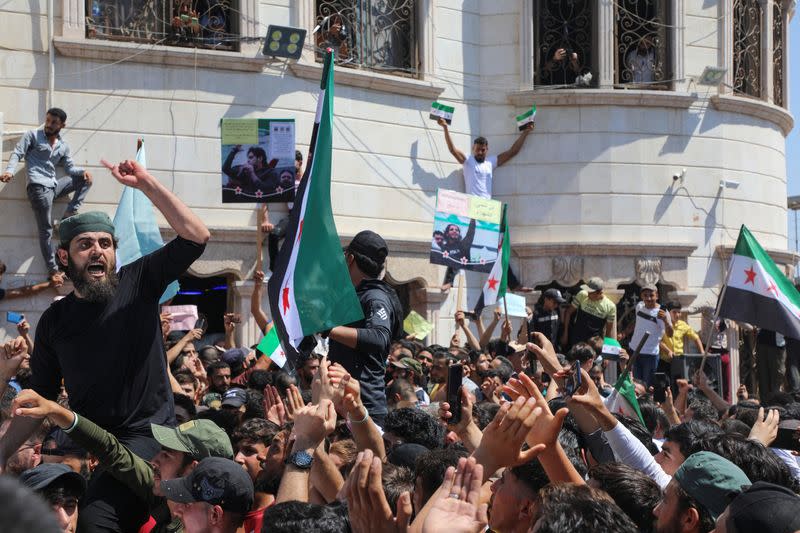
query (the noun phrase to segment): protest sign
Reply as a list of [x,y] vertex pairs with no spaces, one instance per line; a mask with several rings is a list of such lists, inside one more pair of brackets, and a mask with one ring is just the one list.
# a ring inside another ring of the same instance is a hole
[[412,310],[404,320],[403,325],[405,332],[419,340],[421,340],[428,336],[433,329],[433,325],[418,313]]
[[534,123],[535,119],[536,111],[536,106],[533,104],[533,108],[522,114],[517,116],[516,119],[519,131],[523,131],[530,123]]
[[431,107],[429,118],[436,120],[442,117],[449,126],[452,122],[452,118],[454,110],[454,107],[449,106],[442,104],[438,102],[432,102]]
[[222,203],[286,202],[293,200],[295,189],[295,125],[293,119],[250,119],[222,118],[221,123],[221,157]]
[[518,317],[527,318],[526,304],[525,297],[508,292],[503,296],[505,297],[497,301],[497,307],[501,309],[507,309],[508,317]]
[[430,255],[430,262],[456,268],[489,273],[497,257],[502,211],[502,204],[497,201],[447,190],[439,189],[437,193],[437,199]]
[[175,331],[187,331],[193,329],[198,319],[198,309],[196,305],[178,305],[174,306],[162,306],[161,311],[163,313],[171,313],[170,324],[170,330]]

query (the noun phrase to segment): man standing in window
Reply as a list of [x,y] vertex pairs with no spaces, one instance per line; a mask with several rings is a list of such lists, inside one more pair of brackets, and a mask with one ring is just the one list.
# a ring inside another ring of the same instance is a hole
[[[490,199],[492,195],[493,170],[501,166],[517,155],[534,126],[533,122],[529,123],[509,149],[496,156],[488,156],[488,140],[482,136],[475,139],[472,148],[472,152],[469,157],[455,147],[450,135],[448,125],[444,118],[438,118],[438,124],[443,128],[448,150],[463,167],[466,194]],[[529,292],[533,291],[528,287],[523,287],[508,265],[508,286],[512,291]],[[449,266],[441,290],[446,292],[451,288],[457,272]]]
[[626,63],[627,75],[623,81],[638,83],[650,83],[655,81],[655,54],[650,37],[645,36],[641,38],[636,48],[628,52],[625,63]]
[[543,66],[541,74],[541,80],[544,85],[571,85],[575,84],[576,79],[580,73],[581,69],[577,53],[567,48],[559,47],[548,59]]
[[[7,183],[11,180],[20,160],[25,157],[28,177],[27,194],[34,212],[39,233],[40,249],[48,269],[50,279],[60,285],[63,281],[63,273],[59,272],[51,242],[53,230],[52,223],[52,207],[55,200],[70,193],[74,193],[62,217],[64,219],[76,214],[84,200],[92,183],[92,177],[89,172],[76,166],[72,159],[69,146],[62,140],[60,132],[66,124],[67,115],[62,109],[52,108],[47,111],[44,128],[26,132],[11,154],[6,170],[0,177],[0,182]],[[56,175],[56,166],[62,163],[68,175],[59,179]]]

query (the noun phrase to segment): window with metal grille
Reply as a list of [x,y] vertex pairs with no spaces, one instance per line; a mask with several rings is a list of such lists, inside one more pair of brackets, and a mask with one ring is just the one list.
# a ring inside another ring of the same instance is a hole
[[416,77],[419,69],[417,39],[416,4],[415,0],[316,0],[316,24],[318,28],[314,36],[318,60],[322,60],[322,54],[326,48],[333,48],[338,65]]
[[774,0],[773,5],[773,55],[772,59],[773,77],[773,101],[775,105],[784,106],[784,47],[785,37],[784,10],[782,0]]
[[669,0],[615,0],[615,83],[620,87],[643,89],[669,89],[671,85],[670,51],[669,40],[670,36],[669,25]]
[[738,94],[760,98],[762,94],[761,52],[762,30],[762,12],[760,0],[733,0],[733,91]]
[[160,44],[185,47],[238,51],[240,39],[238,24],[238,0],[86,0],[86,38],[95,39]]
[[535,49],[534,58],[534,85],[567,86],[589,86],[596,85],[596,81],[592,81],[592,65],[595,57],[593,51],[594,5],[597,0],[532,0],[534,4]]

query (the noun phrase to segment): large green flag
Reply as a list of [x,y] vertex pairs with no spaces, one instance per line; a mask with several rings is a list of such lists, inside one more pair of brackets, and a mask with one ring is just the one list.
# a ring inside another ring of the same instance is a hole
[[[284,243],[276,261],[276,267],[268,285],[270,306],[280,339],[286,348],[288,344],[296,349],[305,336],[361,320],[364,315],[350,277],[333,217],[331,202],[333,95],[333,52],[328,52],[325,59],[315,121],[306,171],[298,187]],[[293,358],[292,350],[287,350],[289,358]]]
[[719,304],[718,316],[752,324],[761,328],[775,331],[794,339],[800,339],[800,294],[792,283],[785,276],[747,228],[742,224],[735,249],[730,261],[728,275],[722,298]]
[[484,307],[493,305],[500,299],[504,297],[507,291],[507,274],[510,255],[510,234],[507,219],[507,205],[503,205],[501,224],[501,232],[497,258],[484,286],[475,308],[475,314],[480,315]]

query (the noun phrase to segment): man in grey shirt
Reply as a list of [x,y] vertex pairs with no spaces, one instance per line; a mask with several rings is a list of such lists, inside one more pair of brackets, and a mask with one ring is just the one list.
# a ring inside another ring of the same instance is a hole
[[[0,182],[6,183],[11,180],[21,158],[25,157],[28,177],[27,194],[35,215],[39,233],[40,248],[51,278],[54,282],[62,283],[64,274],[59,272],[51,244],[52,231],[52,208],[54,200],[73,192],[73,196],[63,214],[62,219],[76,214],[85,198],[92,183],[91,173],[74,165],[69,146],[61,139],[60,132],[65,125],[67,116],[63,109],[52,108],[47,111],[44,128],[26,132],[11,154],[6,170],[0,177]],[[59,179],[56,175],[56,166],[62,162],[67,175]]]

